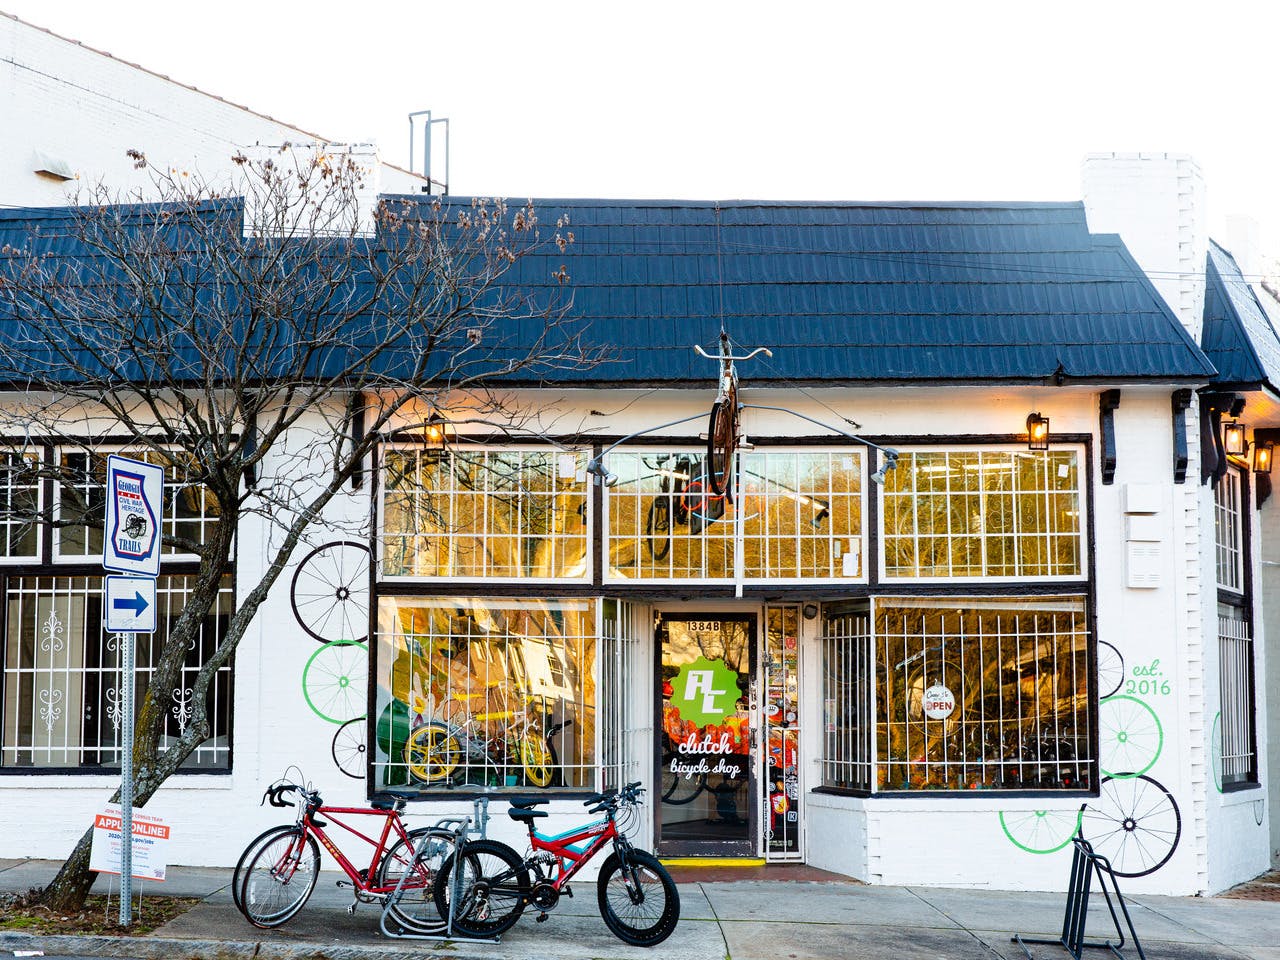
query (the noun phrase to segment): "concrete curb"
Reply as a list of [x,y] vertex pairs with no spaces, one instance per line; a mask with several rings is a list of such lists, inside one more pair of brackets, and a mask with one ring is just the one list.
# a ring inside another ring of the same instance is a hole
[[[93,956],[136,958],[140,960],[181,960],[186,957],[204,960],[316,960],[323,958],[334,960],[456,960],[460,954],[452,941],[416,940],[382,946],[349,946],[318,942],[225,941],[151,937],[124,937],[60,935],[42,935],[5,932],[0,934],[0,950],[9,954],[18,951],[40,950],[45,954],[88,954]],[[481,960],[481,954],[466,953],[467,960]]]

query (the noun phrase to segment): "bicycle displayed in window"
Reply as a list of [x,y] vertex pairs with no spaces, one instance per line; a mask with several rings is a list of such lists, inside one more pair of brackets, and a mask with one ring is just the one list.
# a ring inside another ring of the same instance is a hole
[[[233,874],[232,891],[234,904],[251,924],[263,928],[278,927],[294,917],[305,904],[316,886],[320,867],[319,845],[323,845],[346,875],[355,896],[350,911],[359,903],[382,903],[400,886],[400,908],[411,912],[417,905],[433,902],[433,881],[440,863],[454,851],[455,834],[445,821],[430,827],[407,830],[401,816],[407,798],[392,794],[375,796],[368,807],[325,806],[319,791],[289,781],[269,787],[262,799],[276,807],[297,806],[296,822],[269,828],[251,842],[241,856]],[[374,847],[367,867],[358,867],[338,846],[326,827],[336,826]],[[359,816],[377,818],[369,835],[342,819]]]
[[557,835],[543,835],[534,828],[534,821],[549,814],[534,808],[546,801],[512,797],[509,817],[528,826],[531,853],[524,859],[509,845],[493,840],[464,841],[444,860],[435,876],[434,897],[441,916],[449,916],[452,902],[453,930],[470,937],[496,937],[515,924],[527,905],[535,907],[542,922],[563,896],[571,896],[569,881],[604,848],[613,847],[601,869],[597,883],[598,906],[604,922],[619,939],[636,946],[655,946],[673,933],[680,916],[679,894],[671,877],[653,854],[632,846],[625,833],[637,816],[642,788],[635,782],[620,789],[592,795],[583,801],[591,813],[602,814],[602,818]]

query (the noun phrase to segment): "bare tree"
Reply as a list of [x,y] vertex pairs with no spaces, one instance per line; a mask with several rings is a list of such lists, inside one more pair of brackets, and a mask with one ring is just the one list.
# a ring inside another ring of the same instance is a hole
[[[199,568],[183,610],[172,625],[137,716],[133,757],[135,802],[142,806],[210,734],[208,691],[298,546],[347,484],[357,482],[379,437],[398,423],[465,403],[468,416],[508,425],[519,418],[493,386],[504,379],[536,380],[548,371],[596,362],[568,320],[567,274],[559,256],[573,239],[564,220],[544,228],[532,203],[368,200],[360,165],[346,154],[288,148],[234,160],[240,175],[233,185],[217,185],[182,171],[152,171],[158,202],[123,204],[103,189],[0,252],[0,380],[8,385],[0,422],[10,445],[32,437],[100,459],[106,440],[165,463],[210,495],[217,506],[201,537],[166,536],[165,545],[199,557]],[[243,520],[256,514],[270,526],[264,572],[256,582],[238,582],[236,604],[215,652],[203,663],[193,688],[190,720],[177,741],[164,746],[165,694],[179,684],[188,645],[214,606]],[[102,524],[102,515],[79,469],[12,451],[9,467],[53,478],[62,492],[62,510],[32,519],[69,525]],[[82,905],[94,877],[88,867],[91,831],[85,831],[43,899],[62,910]],[[518,264],[524,270],[545,263],[539,296],[524,295],[511,283]]]

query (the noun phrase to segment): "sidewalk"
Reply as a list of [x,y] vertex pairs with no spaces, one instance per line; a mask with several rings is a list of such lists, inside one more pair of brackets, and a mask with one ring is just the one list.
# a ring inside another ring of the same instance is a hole
[[[498,944],[387,939],[380,934],[378,908],[364,904],[349,916],[350,893],[335,886],[341,874],[324,872],[310,901],[296,918],[277,931],[253,929],[236,911],[228,891],[231,870],[171,867],[167,883],[145,886],[145,893],[203,897],[203,903],[148,936],[133,938],[40,937],[0,932],[0,958],[18,950],[132,958],[259,957],[268,960],[391,960],[442,957],[500,960],[586,960],[590,958],[666,960],[935,960],[1019,960],[1026,955],[1010,941],[1012,935],[1056,937],[1062,928],[1063,894],[932,888],[877,887],[837,881],[744,880],[680,882],[682,921],[670,939],[653,950],[629,947],[610,935],[597,914],[594,882],[578,883],[576,899],[563,900],[544,925],[535,922],[532,910]],[[1280,960],[1280,903],[1239,900],[1138,896],[1129,899],[1134,925],[1150,960]],[[19,892],[47,883],[58,867],[54,862],[0,860],[0,891]],[[1110,919],[1100,898],[1090,912],[1090,934],[1107,934]],[[1035,946],[1035,960],[1057,960],[1068,955],[1057,947]],[[1124,956],[1137,957],[1130,944]]]

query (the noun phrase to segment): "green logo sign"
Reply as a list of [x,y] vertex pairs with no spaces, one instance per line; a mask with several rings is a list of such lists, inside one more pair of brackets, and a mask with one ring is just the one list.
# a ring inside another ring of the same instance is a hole
[[711,661],[700,655],[696,660],[682,666],[672,682],[671,705],[679,711],[681,718],[700,727],[719,722],[735,711],[736,703],[741,695],[736,672],[728,668],[722,660]]

